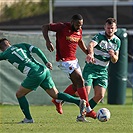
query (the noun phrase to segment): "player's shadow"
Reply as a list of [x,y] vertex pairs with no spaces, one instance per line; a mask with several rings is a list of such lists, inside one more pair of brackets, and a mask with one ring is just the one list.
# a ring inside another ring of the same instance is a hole
[[9,124],[11,125],[16,124],[20,124],[17,122],[11,121],[13,122],[0,122],[0,125],[5,124]]

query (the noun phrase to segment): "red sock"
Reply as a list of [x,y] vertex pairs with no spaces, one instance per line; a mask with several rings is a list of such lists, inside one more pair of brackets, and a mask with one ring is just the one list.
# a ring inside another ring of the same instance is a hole
[[66,88],[64,92],[71,95],[74,95],[76,91],[73,90],[72,84],[70,85]]
[[81,87],[83,88],[78,88],[77,91],[81,99],[82,99],[86,100],[86,104],[87,108],[89,105],[88,101],[88,97],[85,87]]

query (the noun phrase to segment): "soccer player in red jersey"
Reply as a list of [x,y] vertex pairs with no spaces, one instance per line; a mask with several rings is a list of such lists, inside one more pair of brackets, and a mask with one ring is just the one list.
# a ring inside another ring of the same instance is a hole
[[[85,54],[87,54],[87,49],[82,39],[82,31],[83,19],[81,15],[79,14],[77,14],[72,16],[71,22],[61,23],[63,22],[45,24],[42,26],[42,30],[44,38],[46,41],[46,45],[48,50],[51,52],[54,50],[54,47],[48,35],[48,31],[51,31],[56,32],[56,59],[58,67],[68,75],[72,82],[72,84],[67,87],[64,92],[69,94],[72,95],[74,95],[76,91],[77,92],[80,98],[86,100],[87,105],[86,103],[87,108],[90,107],[90,108],[87,113],[89,117],[96,118],[96,114],[91,108],[88,102],[88,97],[84,84],[84,79],[83,79],[80,67],[78,63],[78,60],[76,56],[76,51],[78,46],[80,47]],[[61,114],[63,113],[61,101],[53,99],[52,101],[56,106],[56,110]],[[76,118],[79,121],[85,120],[86,119],[80,117],[80,116]]]

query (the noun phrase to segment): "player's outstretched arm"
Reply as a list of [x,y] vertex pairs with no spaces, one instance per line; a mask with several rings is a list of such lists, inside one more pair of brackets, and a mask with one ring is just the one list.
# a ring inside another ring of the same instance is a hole
[[88,52],[87,48],[83,40],[80,40],[78,43],[79,46],[83,52],[84,52],[87,56]]
[[44,54],[39,48],[35,47],[33,47],[32,52],[32,53],[36,53],[42,60],[45,64],[49,62],[45,55]]
[[94,47],[97,45],[92,41],[91,41],[88,46],[88,54],[86,58],[86,60],[89,64],[89,61],[91,63],[95,63],[94,54]]

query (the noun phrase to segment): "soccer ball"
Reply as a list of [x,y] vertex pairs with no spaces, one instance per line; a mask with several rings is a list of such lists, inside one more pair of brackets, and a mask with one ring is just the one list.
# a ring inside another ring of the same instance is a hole
[[110,111],[106,108],[102,108],[98,110],[97,113],[97,119],[101,122],[105,122],[109,120],[111,115]]

